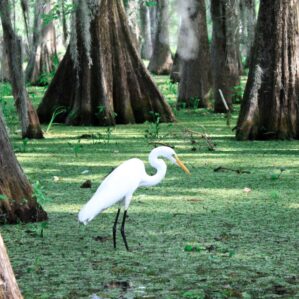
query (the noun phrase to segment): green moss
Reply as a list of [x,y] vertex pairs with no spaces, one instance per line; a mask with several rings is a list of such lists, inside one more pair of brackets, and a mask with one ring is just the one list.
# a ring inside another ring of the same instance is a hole
[[[114,127],[108,143],[103,140],[81,139],[79,152],[76,157],[70,144],[75,145],[82,134],[106,134],[106,128],[83,127],[70,127],[54,124],[44,140],[29,140],[25,151],[17,153],[18,159],[32,183],[39,181],[47,197],[52,199],[45,204],[49,217],[48,225],[43,228],[43,237],[39,235],[40,224],[23,224],[0,227],[5,241],[17,279],[25,298],[90,298],[94,293],[103,298],[194,298],[254,298],[297,298],[299,294],[298,248],[299,198],[299,141],[237,142],[223,115],[216,115],[207,110],[176,110],[178,122],[172,125],[161,124],[159,136],[163,136],[160,141],[174,145],[178,154],[193,174],[187,177],[178,167],[170,165],[165,180],[157,187],[140,189],[135,194],[128,213],[127,238],[132,251],[126,252],[119,233],[117,237],[117,250],[113,250],[112,229],[116,208],[111,208],[99,216],[86,227],[78,227],[77,214],[80,208],[90,197],[106,174],[123,161],[131,157],[139,157],[146,162],[148,154],[152,147],[144,136],[149,124],[120,126]],[[216,145],[216,151],[209,151],[206,142],[193,134],[193,139],[185,132],[185,128],[200,132],[206,131]],[[19,126],[16,118],[8,117],[13,145],[16,149],[22,147],[23,143],[15,130]],[[162,76],[158,83],[171,100],[176,98]],[[214,172],[218,166],[251,172],[242,174],[232,171]],[[92,181],[92,189],[81,189],[80,185],[87,179]],[[34,99],[36,105],[42,93],[40,89],[33,89],[37,95]],[[12,100],[8,97],[7,112],[14,108]],[[236,111],[233,116],[234,123],[237,117]],[[245,192],[244,188],[251,188],[250,192]],[[193,250],[185,250],[188,244]]]

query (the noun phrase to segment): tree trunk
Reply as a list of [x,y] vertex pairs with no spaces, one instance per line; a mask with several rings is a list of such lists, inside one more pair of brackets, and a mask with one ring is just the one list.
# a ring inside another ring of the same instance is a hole
[[26,81],[28,81],[32,84],[44,84],[41,80],[42,75],[52,72],[55,68],[54,62],[57,56],[56,49],[56,34],[54,25],[53,21],[46,23],[42,20],[42,16],[50,12],[51,8],[51,1],[47,0],[46,2],[39,0],[37,0],[35,6],[34,26],[33,35],[33,45],[32,50],[28,64],[26,70]]
[[[142,62],[133,43],[122,1],[102,0],[99,8],[87,28],[83,29],[80,22],[76,21],[76,30],[71,38],[71,45],[68,49],[38,109],[38,113],[42,122],[49,122],[53,112],[57,107],[62,106],[67,108],[66,113],[60,114],[56,121],[77,125],[112,125],[116,123],[140,123],[154,119],[153,112],[159,113],[162,121],[174,121],[173,113],[154,83]],[[76,16],[77,20],[82,20],[81,12],[85,14],[86,8],[79,5],[85,5],[86,1],[80,1]],[[89,24],[85,20],[83,24]]]
[[151,37],[150,15],[150,12],[148,7],[144,2],[140,2],[140,13],[141,31],[142,39],[141,52],[141,56],[143,59],[150,60],[150,59],[152,55],[153,49]]
[[256,5],[256,1],[254,0],[243,0],[245,1],[240,1],[240,8],[241,30],[241,36],[242,52],[242,56],[246,57],[245,66],[246,67],[248,67],[250,63],[252,44],[253,46],[255,28],[256,22],[256,11],[255,7]]
[[157,14],[157,5],[153,6],[150,6],[149,10],[150,14],[150,18],[151,36],[152,45],[154,48],[156,34],[157,28],[157,21],[158,23]]
[[239,79],[241,64],[239,48],[238,27],[238,0],[211,0],[211,12],[213,23],[212,46],[212,57],[213,87],[215,104],[214,111],[217,113],[227,112],[219,93],[219,89],[221,90],[230,109],[232,109],[232,105],[233,87],[239,84]]
[[1,197],[0,204],[0,223],[10,223],[42,221],[47,219],[47,215],[33,197],[32,192],[32,188],[16,158],[16,157],[10,144],[3,120],[0,116],[0,149],[1,147],[0,156],[0,193]]
[[[173,59],[173,63],[170,75],[170,78],[173,83],[178,82],[180,82],[181,73],[182,69],[182,58],[179,53],[184,51],[183,50],[185,46],[184,44],[186,40],[185,39],[186,30],[187,30],[186,26],[184,26],[184,24],[182,16],[180,16],[180,23],[178,37],[177,47],[176,52]],[[185,1],[184,3],[183,0],[181,0],[178,4],[178,11],[180,12],[184,7],[185,6],[181,7],[183,5],[185,5]]]
[[160,75],[163,74],[170,74],[173,62],[172,59],[169,42],[168,20],[169,18],[168,13],[168,9],[167,0],[159,0],[157,3],[157,26],[155,38],[153,54],[150,61],[148,68],[150,72]]
[[20,291],[16,281],[12,267],[1,235],[0,233],[0,298],[3,299],[21,299],[23,298]]
[[253,51],[253,56],[251,62],[249,75],[245,91],[237,126],[236,136],[238,140],[258,139],[262,140],[269,139],[282,139],[299,138],[299,51],[298,0],[262,0],[260,3],[260,8]]
[[26,33],[26,36],[28,44],[29,44],[29,30],[28,26],[29,22],[29,9],[28,0],[21,0],[21,5],[22,11],[24,22],[25,29]]
[[0,66],[0,81],[9,81],[9,71],[8,60],[7,51],[5,48],[5,44],[3,40],[1,40],[0,43],[0,55],[1,59]]
[[126,8],[127,18],[129,26],[130,30],[131,28],[132,39],[136,48],[137,48],[138,52],[140,52],[140,30],[139,25],[137,21],[138,17],[139,7],[140,4],[137,2],[140,0],[128,0],[127,3]]
[[65,0],[61,0],[61,19],[63,35],[63,44],[65,48],[67,46],[68,34],[68,30],[66,14],[65,7]]
[[8,58],[8,62],[10,73],[10,79],[12,86],[13,94],[18,114],[21,122],[22,134],[22,138],[43,138],[43,136],[38,117],[29,99],[28,94],[25,87],[25,82],[22,67],[22,57],[21,42],[20,38],[16,35],[12,28],[10,19],[9,4],[8,0],[0,0],[0,15],[2,23],[4,37],[5,47],[7,51]]
[[182,60],[179,54],[178,50],[177,50],[174,56],[173,60],[173,64],[171,69],[170,78],[171,82],[174,83],[179,83],[180,81],[182,65]]
[[210,51],[208,41],[205,0],[190,0],[182,2],[183,6],[180,10],[182,14],[182,28],[181,46],[178,50],[178,53],[181,58],[181,62],[182,66],[179,87],[178,106],[181,107],[183,103],[188,107],[196,108],[201,107],[208,107],[208,96],[211,85],[211,76]]

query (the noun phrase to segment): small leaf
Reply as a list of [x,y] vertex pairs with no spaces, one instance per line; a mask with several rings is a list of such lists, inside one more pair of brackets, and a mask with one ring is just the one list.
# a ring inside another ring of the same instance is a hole
[[2,194],[0,194],[0,201],[3,200],[7,200],[8,198],[6,195]]
[[157,6],[157,2],[155,1],[146,1],[145,4],[147,7],[152,7]]
[[270,180],[278,180],[280,176],[280,174],[272,174],[270,178],[272,179]]
[[185,251],[189,252],[193,251],[193,246],[191,245],[186,245],[184,249]]
[[186,245],[184,249],[185,251],[190,252],[201,252],[202,250],[203,249],[199,246]]
[[235,251],[233,250],[229,250],[228,253],[229,253],[229,257],[233,257],[235,255]]

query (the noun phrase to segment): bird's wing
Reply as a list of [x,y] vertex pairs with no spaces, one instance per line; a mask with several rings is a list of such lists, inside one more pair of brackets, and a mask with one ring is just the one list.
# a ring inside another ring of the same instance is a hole
[[136,189],[137,189],[145,171],[144,168],[144,164],[141,160],[137,159],[131,159],[124,162],[111,172],[104,180],[99,187],[95,193],[93,197],[95,197],[98,202],[103,204],[105,209],[111,206],[117,202],[123,200],[127,196],[132,195]]
[[[81,210],[79,214],[79,221],[84,223],[88,223],[90,221],[98,214],[116,203],[125,199],[129,200],[134,192],[138,187],[141,181],[144,176],[145,171],[144,164],[141,160],[135,158],[126,161],[120,165],[115,169],[106,177],[90,200],[86,204]],[[128,205],[128,202],[125,204]]]

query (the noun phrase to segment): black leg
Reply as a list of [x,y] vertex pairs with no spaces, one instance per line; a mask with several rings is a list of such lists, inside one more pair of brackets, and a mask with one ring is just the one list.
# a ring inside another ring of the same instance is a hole
[[122,223],[121,230],[121,234],[127,250],[129,251],[129,249],[126,238],[125,231],[125,222],[127,215],[127,210],[125,210]]
[[120,212],[120,207],[117,212],[116,217],[114,222],[113,231],[113,239],[114,249],[116,249],[116,229],[119,216]]

